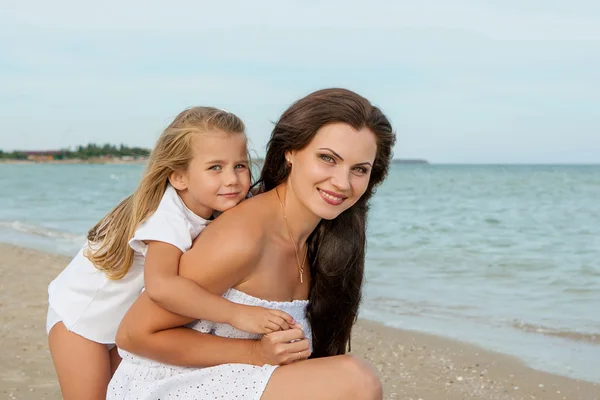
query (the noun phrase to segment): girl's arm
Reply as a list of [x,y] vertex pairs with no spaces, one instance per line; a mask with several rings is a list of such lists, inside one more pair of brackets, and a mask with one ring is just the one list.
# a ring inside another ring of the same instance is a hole
[[178,275],[180,257],[182,253],[180,249],[173,245],[164,242],[154,241],[147,241],[148,248],[144,268],[144,278],[145,290],[149,298],[159,306],[171,312],[193,319],[204,319],[220,323],[229,323],[235,308],[234,304],[219,296],[214,296],[192,281]]
[[288,329],[294,322],[293,318],[286,313],[276,310],[237,304],[229,301],[218,295],[214,295],[192,281],[179,275],[179,263],[182,252],[175,246],[161,241],[147,241],[148,246],[144,268],[145,291],[150,299],[161,307],[173,313],[190,318],[228,324],[241,330],[253,333],[267,333],[279,330]]
[[[169,312],[157,306],[143,293],[129,310],[121,323],[117,336],[118,346],[132,353],[169,364],[201,367],[235,362],[248,363],[259,365],[266,363],[282,363],[308,357],[308,343],[306,339],[291,343],[289,341],[303,338],[302,330],[297,328],[266,335],[259,341],[241,339],[228,339],[202,333],[181,327],[193,320]],[[260,229],[251,221],[243,222],[243,218],[235,213],[226,213],[208,227],[200,236],[192,248],[181,257],[179,270],[182,277],[189,279],[195,284],[206,289],[209,295],[220,296],[228,289],[246,280],[252,273],[261,256]]]

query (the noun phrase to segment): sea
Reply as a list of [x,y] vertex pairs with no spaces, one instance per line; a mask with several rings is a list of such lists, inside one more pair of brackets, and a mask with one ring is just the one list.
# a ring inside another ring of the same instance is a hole
[[[387,179],[372,199],[369,215],[365,294],[359,317],[382,322],[388,326],[440,335],[518,357],[533,368],[600,383],[600,165],[423,165],[394,164]],[[0,241],[59,254],[74,255],[83,242],[86,231],[122,199],[134,191],[143,171],[143,165],[93,164],[0,164]]]

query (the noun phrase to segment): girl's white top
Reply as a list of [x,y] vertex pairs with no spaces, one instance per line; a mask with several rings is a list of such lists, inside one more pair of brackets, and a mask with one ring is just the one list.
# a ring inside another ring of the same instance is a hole
[[83,254],[90,243],[86,243],[70,263],[48,287],[50,311],[57,315],[57,320],[63,322],[67,329],[88,339],[100,343],[113,344],[119,324],[127,311],[137,298],[144,288],[144,275],[143,270],[147,248],[145,241],[158,241],[172,244],[184,252],[190,249],[193,241],[209,222],[200,217],[187,208],[172,186],[167,184],[167,188],[157,209],[146,221],[139,226],[129,244],[134,251],[134,260],[127,274],[121,280],[110,280],[87,259]]

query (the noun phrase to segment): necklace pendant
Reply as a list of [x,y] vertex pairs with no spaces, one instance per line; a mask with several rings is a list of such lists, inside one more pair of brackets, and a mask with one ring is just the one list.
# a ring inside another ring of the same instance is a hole
[[303,269],[301,269],[299,270],[300,274],[300,283],[303,283]]

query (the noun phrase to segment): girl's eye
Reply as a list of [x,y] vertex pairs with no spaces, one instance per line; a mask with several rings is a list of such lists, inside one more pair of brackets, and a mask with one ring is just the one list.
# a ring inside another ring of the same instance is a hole
[[333,157],[332,157],[328,155],[324,154],[320,156],[322,160],[326,161],[326,162],[330,163],[335,161]]
[[213,170],[218,171],[222,169],[220,165],[213,165],[215,166],[211,166],[209,169],[209,170]]
[[243,169],[248,167],[244,164],[239,164],[234,168],[239,169]]

